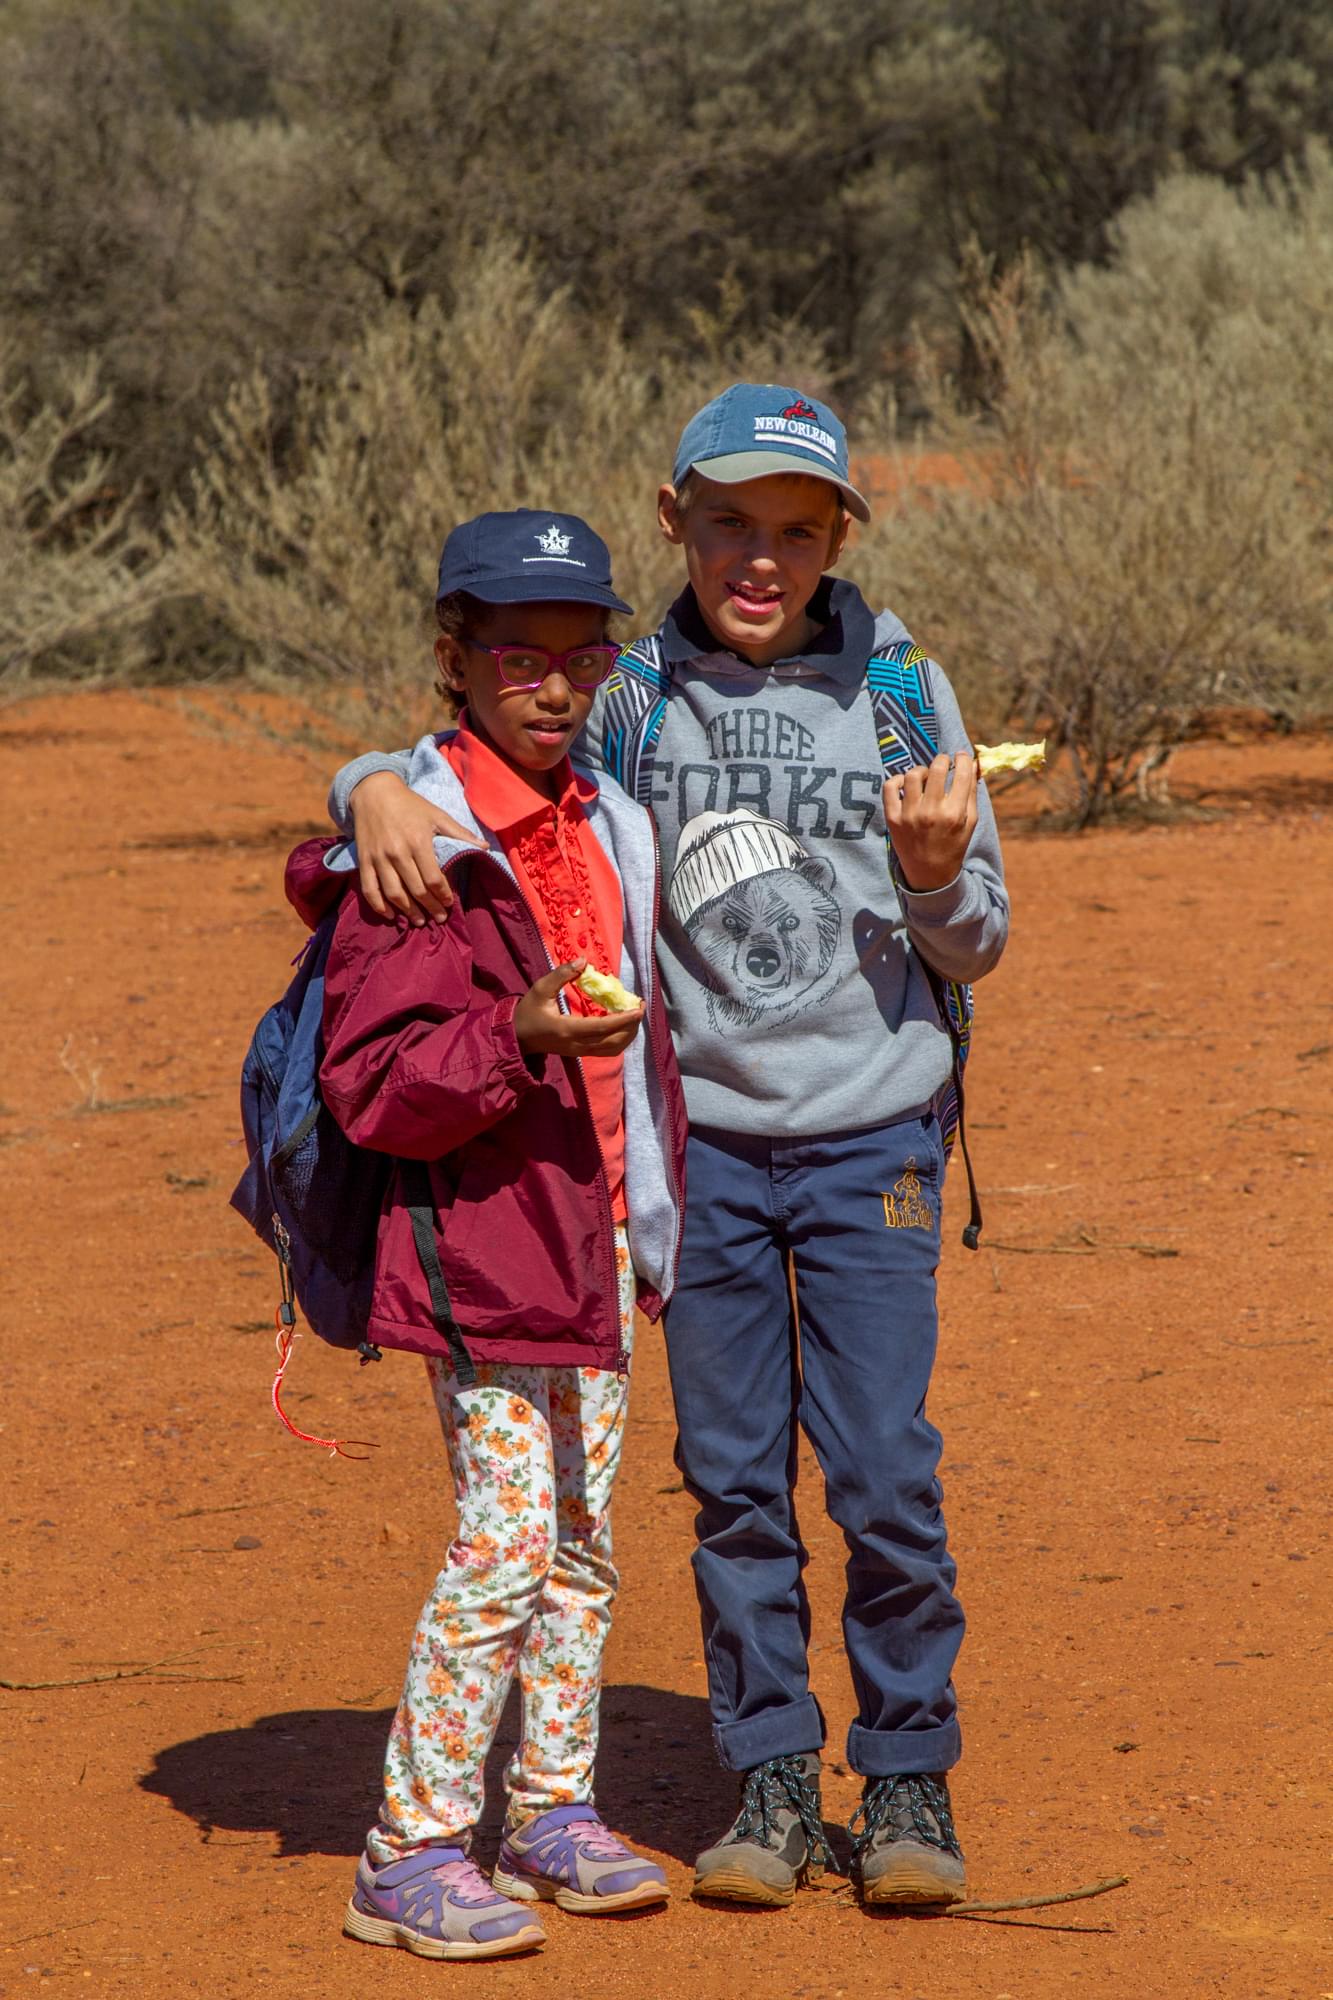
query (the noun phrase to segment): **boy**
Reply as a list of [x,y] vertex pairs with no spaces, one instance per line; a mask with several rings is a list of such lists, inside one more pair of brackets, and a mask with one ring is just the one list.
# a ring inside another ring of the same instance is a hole
[[[972,982],[999,960],[1009,917],[994,822],[950,687],[934,663],[921,662],[921,714],[933,714],[939,755],[886,782],[865,670],[872,654],[907,635],[890,612],[876,619],[852,584],[832,579],[851,515],[870,517],[849,477],[845,431],[826,406],[782,387],[738,383],[688,423],[658,505],[662,533],[684,553],[688,582],[655,637],[630,647],[590,718],[586,748],[654,813],[667,889],[657,954],[690,1115],[687,1218],[667,1338],[683,1475],[699,1506],[694,1563],[718,1757],[743,1777],[736,1821],[697,1858],[695,1894],[779,1906],[826,1861],[817,1787],[824,1722],[807,1684],[808,1611],[792,1492],[798,1420],[813,1443],[849,1553],[843,1632],[859,1709],[847,1753],[865,1788],[854,1826],[854,1873],[870,1905],[950,1902],[965,1891],[945,1776],[961,1752],[951,1675],[963,1628],[934,1475],[941,1441],[923,1413],[937,1331],[935,1290],[943,1152],[934,1103],[950,1072],[951,1048],[925,970]],[[435,820],[402,795],[391,759],[359,759],[334,781],[334,817],[354,815],[367,895],[424,920],[448,907],[429,854]],[[791,1318],[788,1259],[800,1321]]]

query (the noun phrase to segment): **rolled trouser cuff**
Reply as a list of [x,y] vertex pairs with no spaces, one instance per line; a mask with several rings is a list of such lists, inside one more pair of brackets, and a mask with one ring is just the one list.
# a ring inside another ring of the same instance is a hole
[[854,1771],[865,1777],[879,1777],[940,1772],[950,1769],[961,1759],[961,1729],[955,1718],[933,1729],[900,1732],[872,1731],[855,1722],[850,1727],[848,1737],[848,1762]]
[[814,1696],[808,1694],[796,1702],[766,1711],[759,1715],[729,1722],[713,1722],[713,1736],[716,1753],[723,1768],[744,1772],[775,1757],[818,1751],[824,1744],[826,1732],[822,1713]]

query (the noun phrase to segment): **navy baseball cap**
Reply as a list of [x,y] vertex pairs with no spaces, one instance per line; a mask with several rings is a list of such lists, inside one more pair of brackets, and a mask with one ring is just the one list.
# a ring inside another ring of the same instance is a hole
[[530,509],[485,513],[457,526],[448,536],[441,554],[437,598],[464,590],[485,603],[502,604],[539,601],[584,602],[627,614],[633,609],[612,591],[610,555],[606,543],[579,517]]
[[677,450],[671,481],[677,488],[691,469],[724,485],[777,474],[802,474],[823,479],[837,487],[849,512],[863,523],[870,519],[869,505],[850,481],[846,432],[840,420],[826,405],[778,385],[734,384],[697,413],[684,428]]

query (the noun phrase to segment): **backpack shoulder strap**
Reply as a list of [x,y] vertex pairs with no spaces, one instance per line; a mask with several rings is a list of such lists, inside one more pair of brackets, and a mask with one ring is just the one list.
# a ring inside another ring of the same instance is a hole
[[[606,685],[603,712],[603,757],[606,769],[625,791],[646,807],[650,802],[653,764],[666,713],[673,672],[656,634],[629,645],[621,654]],[[929,761],[937,754],[938,734],[928,658],[920,647],[908,641],[895,643],[872,656],[865,672],[885,771],[901,770]]]
[[475,1367],[453,1312],[435,1241],[435,1209],[428,1170],[420,1160],[399,1159],[398,1164],[400,1178],[419,1262],[429,1290],[433,1317],[447,1342],[455,1377],[461,1387],[472,1387],[476,1380]]
[[[866,678],[883,769],[890,775],[929,763],[939,752],[937,715],[931,681],[931,663],[921,647],[901,640],[876,652],[867,663]],[[974,1000],[970,985],[945,979],[920,959],[952,1048],[952,1074],[936,1100],[946,1159],[959,1139],[969,1185],[970,1217],[962,1237],[968,1248],[977,1248],[982,1219],[964,1128],[964,1070],[970,1050]]]
[[602,718],[604,767],[620,786],[642,806],[650,804],[653,763],[666,712],[672,675],[657,635],[635,641],[622,652],[606,684]]
[[874,653],[867,665],[866,680],[874,715],[881,758],[886,772],[900,771],[929,762],[938,752],[938,726],[930,674],[930,663],[922,648],[903,640]]

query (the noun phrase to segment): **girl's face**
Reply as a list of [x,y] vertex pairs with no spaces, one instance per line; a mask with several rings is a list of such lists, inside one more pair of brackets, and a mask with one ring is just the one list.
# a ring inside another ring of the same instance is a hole
[[[484,647],[539,648],[556,655],[606,643],[606,614],[601,608],[567,601],[485,606],[468,638],[440,634],[434,648],[444,684],[466,705],[471,727],[514,769],[528,777],[537,789],[549,795],[551,788],[545,776],[561,763],[587,717],[596,689],[575,686],[558,667],[534,687],[513,687],[501,679],[496,658]],[[534,680],[541,669],[540,657],[532,670]]]
[[665,485],[659,496],[659,523],[666,538],[684,549],[689,579],[708,628],[721,643],[760,667],[799,652],[816,630],[805,612],[825,570],[838,560],[847,526],[838,524],[837,490],[827,481],[797,474],[775,474],[733,484],[715,482],[696,474],[688,508],[677,511],[675,489]]

